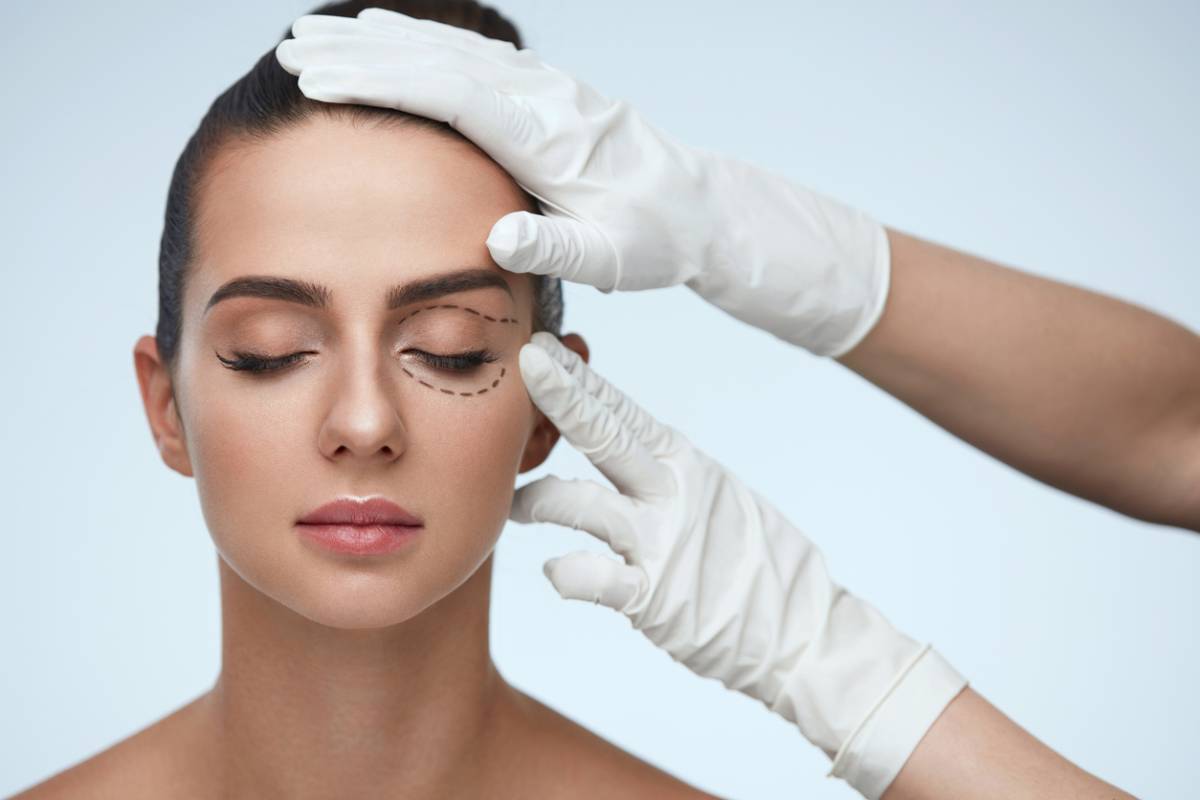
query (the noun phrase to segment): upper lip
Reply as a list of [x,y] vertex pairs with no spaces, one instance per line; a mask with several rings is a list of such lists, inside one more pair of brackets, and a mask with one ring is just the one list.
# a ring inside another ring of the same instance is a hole
[[298,524],[402,525],[409,526],[422,526],[422,520],[398,505],[382,497],[374,497],[363,499],[343,497],[322,505],[298,520]]

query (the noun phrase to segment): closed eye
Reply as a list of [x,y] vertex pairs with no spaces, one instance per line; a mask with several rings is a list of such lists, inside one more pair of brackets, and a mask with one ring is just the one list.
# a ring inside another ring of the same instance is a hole
[[[222,357],[218,352],[216,356],[223,365],[232,370],[254,373],[264,373],[278,371],[299,362],[306,355],[315,354],[315,351],[303,351],[277,356],[244,351],[234,351],[232,359]],[[498,356],[490,351],[482,349],[452,354],[440,354],[414,349],[409,349],[404,352],[413,354],[434,368],[459,372],[465,372],[473,370],[484,364],[496,361]]]
[[253,373],[260,373],[277,371],[298,362],[306,355],[313,353],[315,351],[302,351],[280,356],[273,356],[251,352],[234,351],[235,358],[231,359],[224,358],[218,352],[216,355],[223,365],[232,370],[239,371],[247,371]]
[[493,353],[484,349],[463,352],[455,354],[438,354],[416,349],[408,349],[402,352],[413,354],[435,368],[463,372],[475,369],[483,364],[496,361],[498,357]]

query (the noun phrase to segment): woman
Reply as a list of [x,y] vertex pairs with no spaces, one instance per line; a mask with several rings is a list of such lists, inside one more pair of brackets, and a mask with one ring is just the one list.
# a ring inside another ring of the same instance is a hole
[[[148,419],[164,463],[196,482],[205,519],[219,554],[223,630],[221,674],[211,690],[132,737],[28,790],[20,797],[395,797],[708,796],[610,744],[509,685],[490,661],[488,627],[492,551],[509,513],[516,476],[544,462],[559,433],[529,400],[516,367],[516,352],[535,330],[559,334],[562,313],[559,280],[507,273],[492,263],[484,243],[491,224],[508,212],[536,206],[497,164],[447,126],[397,112],[310,102],[269,52],[214,103],[178,162],[170,189],[160,260],[160,314],[156,335],[136,342],[135,365]],[[442,19],[520,44],[516,29],[492,12],[460,2],[437,5]],[[319,13],[353,15],[362,5],[341,2]],[[561,342],[586,359],[584,339],[569,333]]]

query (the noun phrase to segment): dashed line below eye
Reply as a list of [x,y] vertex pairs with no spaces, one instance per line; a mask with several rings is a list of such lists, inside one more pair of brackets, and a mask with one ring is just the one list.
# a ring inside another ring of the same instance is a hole
[[484,394],[497,387],[506,373],[506,368],[502,367],[500,376],[494,379],[489,385],[474,391],[461,391],[444,388],[436,385],[425,380],[414,373],[406,367],[401,367],[403,373],[418,383],[430,389],[443,394],[465,397],[472,397]]

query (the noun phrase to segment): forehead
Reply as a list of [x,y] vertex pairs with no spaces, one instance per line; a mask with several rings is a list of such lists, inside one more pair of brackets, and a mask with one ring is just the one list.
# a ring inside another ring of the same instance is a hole
[[189,306],[206,298],[219,285],[242,274],[266,274],[307,279],[334,287],[335,298],[369,294],[372,305],[380,302],[375,293],[400,281],[475,266],[494,270],[509,284],[520,309],[532,309],[531,278],[502,270],[493,263],[484,243],[493,223],[508,212],[530,209],[525,195],[508,174],[468,141],[417,126],[369,125],[316,115],[263,141],[229,143],[214,157],[197,189],[194,265],[187,290]]

